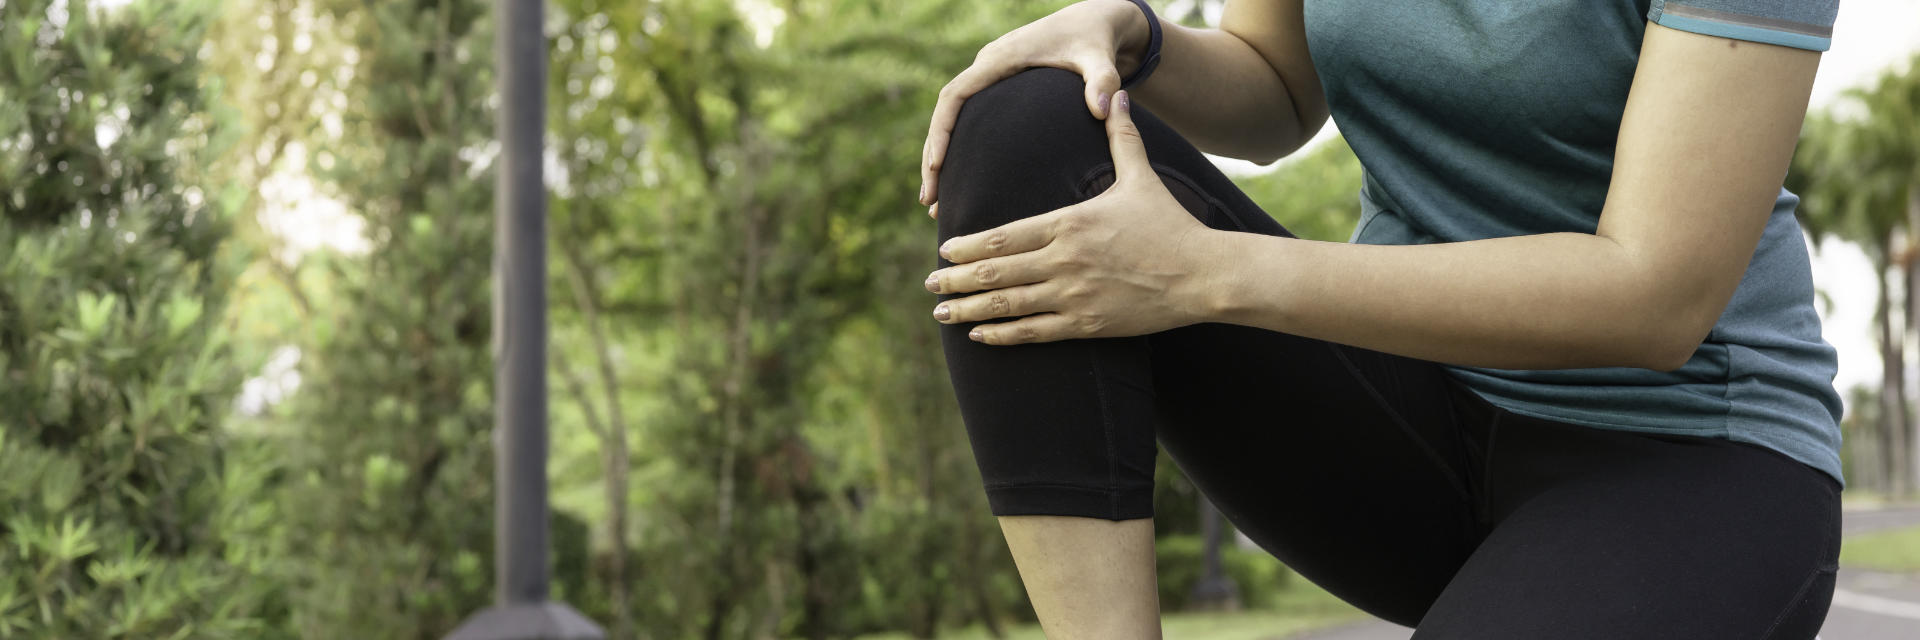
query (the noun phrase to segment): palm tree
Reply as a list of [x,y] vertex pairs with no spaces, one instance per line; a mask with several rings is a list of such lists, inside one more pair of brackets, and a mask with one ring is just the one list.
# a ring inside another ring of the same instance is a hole
[[[1910,70],[1920,66],[1920,55],[1906,72],[1884,74],[1872,87],[1849,90],[1845,98],[1864,109],[1865,117],[1841,118],[1827,112],[1809,117],[1788,180],[1789,187],[1803,197],[1799,219],[1817,245],[1828,238],[1857,243],[1872,261],[1877,272],[1878,296],[1875,315],[1883,366],[1878,431],[1881,476],[1866,483],[1904,497],[1920,487],[1915,462],[1920,455],[1920,437],[1915,437],[1911,406],[1904,392],[1904,346],[1920,328],[1920,75]],[[1893,269],[1898,268],[1904,282],[1903,323],[1895,320]]]

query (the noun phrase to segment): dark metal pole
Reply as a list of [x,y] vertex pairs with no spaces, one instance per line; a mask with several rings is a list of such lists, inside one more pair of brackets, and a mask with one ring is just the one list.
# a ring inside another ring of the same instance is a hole
[[549,602],[547,452],[546,194],[542,177],[546,67],[542,0],[497,0],[495,58],[500,103],[495,132],[501,143],[496,181],[494,292],[494,323],[496,422],[494,431],[496,516],[495,533],[497,604],[467,619],[447,637],[451,640],[598,640],[606,635],[600,628],[564,604]]

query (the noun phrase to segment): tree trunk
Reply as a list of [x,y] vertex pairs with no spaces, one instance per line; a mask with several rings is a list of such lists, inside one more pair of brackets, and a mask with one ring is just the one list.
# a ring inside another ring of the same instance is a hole
[[[613,616],[612,640],[633,640],[634,624],[628,592],[631,581],[628,570],[627,532],[631,457],[627,442],[627,428],[620,393],[621,386],[611,352],[611,344],[604,332],[600,313],[604,303],[590,267],[580,251],[561,251],[573,299],[585,325],[594,348],[597,371],[607,411],[607,422],[594,430],[601,440],[606,477],[605,497],[608,510],[608,534],[612,549],[609,561],[608,593]],[[591,423],[598,422],[584,387],[575,391]],[[585,235],[576,228],[570,229],[576,237]],[[585,387],[577,379],[569,384]]]
[[1906,281],[1905,329],[1897,352],[1901,355],[1899,370],[1901,374],[1895,387],[1899,391],[1898,402],[1901,407],[1898,426],[1904,440],[1901,452],[1904,463],[1904,483],[1911,491],[1920,489],[1920,431],[1916,430],[1904,380],[1904,342],[1915,337],[1920,329],[1920,269],[1916,262],[1920,257],[1920,219],[1920,188],[1909,189],[1909,200],[1907,204],[1907,227],[1908,249],[1901,264]]
[[[1910,490],[1910,470],[1906,453],[1908,425],[1903,379],[1904,363],[1902,344],[1894,329],[1891,298],[1892,288],[1889,281],[1890,259],[1879,266],[1879,296],[1876,312],[1883,369],[1881,399],[1881,459],[1884,464],[1886,487],[1889,494],[1897,497],[1907,495]],[[1891,256],[1891,242],[1889,238],[1886,255]]]
[[1240,605],[1236,585],[1224,571],[1221,560],[1222,528],[1222,515],[1205,495],[1198,497],[1203,541],[1203,571],[1200,579],[1193,588],[1189,598],[1189,609],[1213,611],[1229,611],[1238,610]]

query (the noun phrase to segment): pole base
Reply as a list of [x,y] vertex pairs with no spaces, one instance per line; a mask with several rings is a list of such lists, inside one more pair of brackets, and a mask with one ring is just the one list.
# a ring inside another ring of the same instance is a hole
[[555,602],[513,604],[490,607],[467,618],[456,629],[446,636],[444,640],[603,640],[606,632],[566,604]]

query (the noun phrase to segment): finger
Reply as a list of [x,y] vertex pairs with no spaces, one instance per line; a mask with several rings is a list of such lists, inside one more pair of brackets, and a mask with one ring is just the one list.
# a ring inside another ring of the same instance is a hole
[[1077,204],[1036,216],[1016,220],[995,228],[972,234],[950,238],[937,250],[940,256],[956,263],[967,263],[993,257],[1012,255],[1037,250],[1051,243],[1057,232],[1058,225],[1081,206]]
[[928,215],[932,218],[937,218],[937,210],[940,203],[936,202],[928,207]]
[[1115,93],[1112,99],[1112,112],[1106,120],[1106,126],[1110,143],[1110,151],[1115,167],[1116,183],[1122,179],[1141,179],[1154,177],[1141,136],[1131,117],[1130,108],[1130,98],[1127,91],[1122,90]]
[[1084,337],[1070,319],[1065,314],[1050,312],[1030,316],[1013,321],[979,325],[968,334],[971,339],[991,345],[1008,345],[1056,341]]
[[960,109],[966,99],[1008,75],[1005,70],[987,71],[977,64],[967,68],[941,89],[931,120],[927,139],[923,149],[920,201],[922,205],[933,205],[938,199],[938,173],[943,164],[948,143]]
[[1045,311],[1054,311],[1057,298],[1050,293],[1055,287],[1051,280],[992,290],[966,297],[944,301],[936,306],[933,315],[936,320],[946,324],[983,321],[998,318],[1012,318]]
[[977,262],[938,269],[929,274],[926,284],[928,290],[935,293],[965,293],[1039,282],[1050,276],[1032,256],[1023,254],[989,259]]
[[1081,73],[1086,84],[1085,98],[1092,114],[1097,118],[1107,118],[1111,96],[1120,89],[1121,81],[1111,57],[1098,54],[1087,54],[1076,62],[1076,70]]

